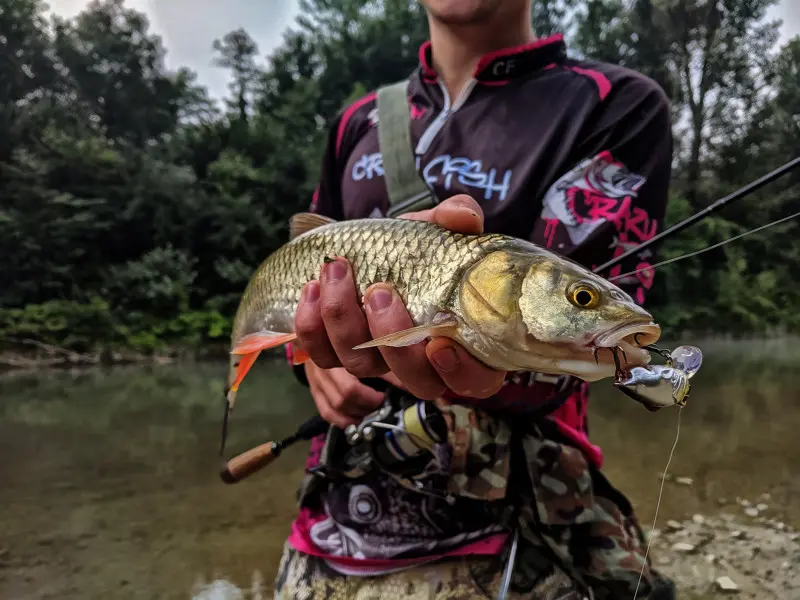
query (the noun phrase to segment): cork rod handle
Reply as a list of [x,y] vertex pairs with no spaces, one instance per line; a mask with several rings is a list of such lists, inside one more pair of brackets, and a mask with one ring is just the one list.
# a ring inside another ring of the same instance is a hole
[[258,471],[267,466],[280,454],[280,450],[274,442],[268,442],[251,449],[229,460],[220,472],[220,476],[223,482],[230,484],[236,483],[248,477]]

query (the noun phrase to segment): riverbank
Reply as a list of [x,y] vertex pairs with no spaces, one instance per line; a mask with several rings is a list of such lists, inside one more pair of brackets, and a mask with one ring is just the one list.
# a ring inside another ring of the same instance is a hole
[[[721,510],[712,516],[697,514],[683,521],[667,520],[662,527],[651,532],[651,556],[656,567],[675,582],[678,597],[690,600],[713,600],[732,597],[750,600],[792,600],[800,596],[800,534],[782,521],[769,515],[772,511],[770,494],[764,494],[756,501],[738,499],[729,509]],[[224,578],[209,581],[197,580],[191,590],[193,600],[261,600],[271,597],[272,581],[257,569],[253,572],[251,585],[243,590]]]
[[[27,371],[101,367],[117,367],[135,365],[163,365],[210,361],[226,361],[229,355],[229,347],[226,343],[210,344],[202,346],[171,346],[155,351],[144,352],[129,348],[108,349],[86,352],[82,352],[33,340],[26,340],[12,347],[0,348],[0,375],[10,372],[23,372]],[[284,356],[283,348],[263,352],[263,359],[276,359]]]
[[24,340],[12,348],[0,350],[0,371],[7,370],[21,370],[42,369],[64,367],[74,367],[107,366],[152,363],[157,364],[168,364],[174,362],[187,352],[173,349],[162,352],[143,353],[132,350],[114,350],[106,349],[101,351],[87,352],[80,352],[71,349],[45,343],[35,340]]
[[[145,351],[123,346],[105,347],[90,351],[78,351],[67,347],[45,343],[34,339],[24,339],[12,344],[0,342],[0,374],[13,370],[23,371],[29,370],[100,366],[120,366],[136,364],[162,365],[186,362],[226,360],[229,354],[228,339],[222,341],[199,344],[163,344],[158,348]],[[682,344],[692,344],[701,347],[705,354],[714,353],[728,359],[764,357],[777,362],[794,361],[800,356],[800,336],[782,333],[774,336],[767,335],[735,336],[728,334],[717,335],[684,333],[660,342],[666,347],[673,347]],[[263,352],[263,356],[278,357],[284,356],[282,348]]]
[[711,516],[696,514],[684,521],[668,520],[651,532],[651,551],[654,565],[674,580],[681,597],[688,596],[699,599],[707,599],[734,595],[742,598],[787,600],[800,597],[800,533],[776,516],[769,494],[763,494],[757,500],[737,499],[729,504],[726,499],[718,499],[728,507]]

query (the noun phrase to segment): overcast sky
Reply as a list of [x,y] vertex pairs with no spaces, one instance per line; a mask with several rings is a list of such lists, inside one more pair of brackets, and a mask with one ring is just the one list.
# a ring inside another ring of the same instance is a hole
[[[297,1],[292,0],[127,0],[126,5],[145,13],[150,17],[152,30],[161,35],[168,51],[167,62],[169,67],[187,66],[198,73],[199,82],[208,87],[213,96],[220,97],[226,93],[227,77],[226,72],[211,65],[213,40],[240,26],[245,28],[258,44],[262,57],[281,42],[283,31],[292,24],[297,13]],[[770,17],[783,19],[781,42],[800,34],[800,0],[780,0],[779,5],[771,10]],[[53,12],[65,16],[73,16],[87,4],[88,0],[48,0]]]

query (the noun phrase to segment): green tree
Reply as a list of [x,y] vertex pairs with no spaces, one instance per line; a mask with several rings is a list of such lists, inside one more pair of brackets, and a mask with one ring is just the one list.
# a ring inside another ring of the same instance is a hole
[[240,121],[246,122],[248,118],[248,111],[253,84],[257,77],[258,71],[255,60],[258,53],[258,46],[245,30],[240,28],[225,35],[223,39],[213,41],[213,48],[220,55],[213,61],[216,65],[230,69],[232,73],[232,80],[230,87],[234,97],[232,104],[236,107]]
[[36,138],[34,133],[43,127],[47,116],[41,105],[47,101],[48,91],[55,87],[56,69],[48,53],[50,41],[47,36],[43,14],[45,6],[40,0],[8,0],[0,11],[0,106],[0,163],[8,163],[17,144]]
[[679,88],[676,75],[670,67],[672,45],[669,37],[662,34],[669,26],[666,13],[658,8],[658,0],[635,0],[631,3],[626,3],[621,0],[588,0],[578,11],[575,40],[577,44],[585,54],[593,58],[622,65],[640,72],[658,82],[671,99],[677,100]]
[[[710,189],[702,177],[706,161],[713,155],[716,123],[741,123],[766,83],[759,75],[768,69],[769,51],[777,41],[779,22],[765,22],[766,11],[778,0],[635,0],[630,4],[617,0],[589,0],[578,25],[577,43],[590,55],[638,70],[658,81],[675,101],[678,142],[678,157],[682,167],[676,179],[695,209],[701,208],[710,198]],[[684,118],[689,123],[684,134],[682,122]]]
[[[29,339],[86,351],[114,346],[151,350],[224,341],[240,295],[257,264],[286,240],[289,216],[309,206],[329,126],[346,104],[383,84],[404,78],[416,67],[418,47],[427,37],[426,18],[418,0],[305,0],[297,23],[261,66],[255,43],[242,28],[216,41],[217,64],[230,72],[231,86],[222,111],[190,70],[169,71],[164,65],[165,49],[143,15],[118,0],[94,0],[76,18],[46,20],[39,0],[6,0],[0,13],[0,225],[0,344],[7,346]],[[763,17],[773,0],[535,0],[534,26],[540,36],[561,30],[574,36],[573,52],[636,69],[657,80],[672,97],[678,148],[669,223],[677,222],[710,199],[729,192],[800,153],[800,38],[775,52],[775,26]],[[686,261],[657,278],[650,303],[668,332],[682,329],[763,332],[775,327],[800,330],[799,302],[800,244],[796,223],[789,223]],[[664,258],[694,251],[786,214],[796,202],[797,174],[681,234],[663,246]]]
[[86,9],[70,22],[56,17],[54,24],[54,51],[69,83],[65,91],[64,101],[69,104],[71,111],[81,110],[86,124],[109,138],[126,139],[139,146],[172,130],[176,126],[180,104],[185,88],[184,76],[167,73],[164,67],[165,51],[160,39],[148,32],[149,24],[147,18],[141,13],[125,8],[123,0],[93,0]]
[[533,0],[532,7],[532,22],[535,34],[541,38],[547,37],[557,33],[562,33],[567,34],[571,24],[570,13],[579,5],[579,0]]

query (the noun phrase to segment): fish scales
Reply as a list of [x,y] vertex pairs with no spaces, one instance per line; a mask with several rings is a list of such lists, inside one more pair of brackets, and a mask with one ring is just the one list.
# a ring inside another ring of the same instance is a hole
[[[358,288],[362,296],[370,285],[380,282],[392,283],[404,301],[415,324],[420,324],[430,319],[445,301],[460,272],[487,253],[509,243],[510,239],[497,233],[466,237],[425,222],[402,219],[364,219],[331,223],[311,230],[290,241],[267,258],[256,271],[244,293],[234,326],[233,340],[250,332],[263,329],[278,332],[291,332],[302,289],[307,282],[319,277],[320,269],[326,258],[343,257],[351,262]],[[249,315],[260,322],[246,322],[242,315]]]

